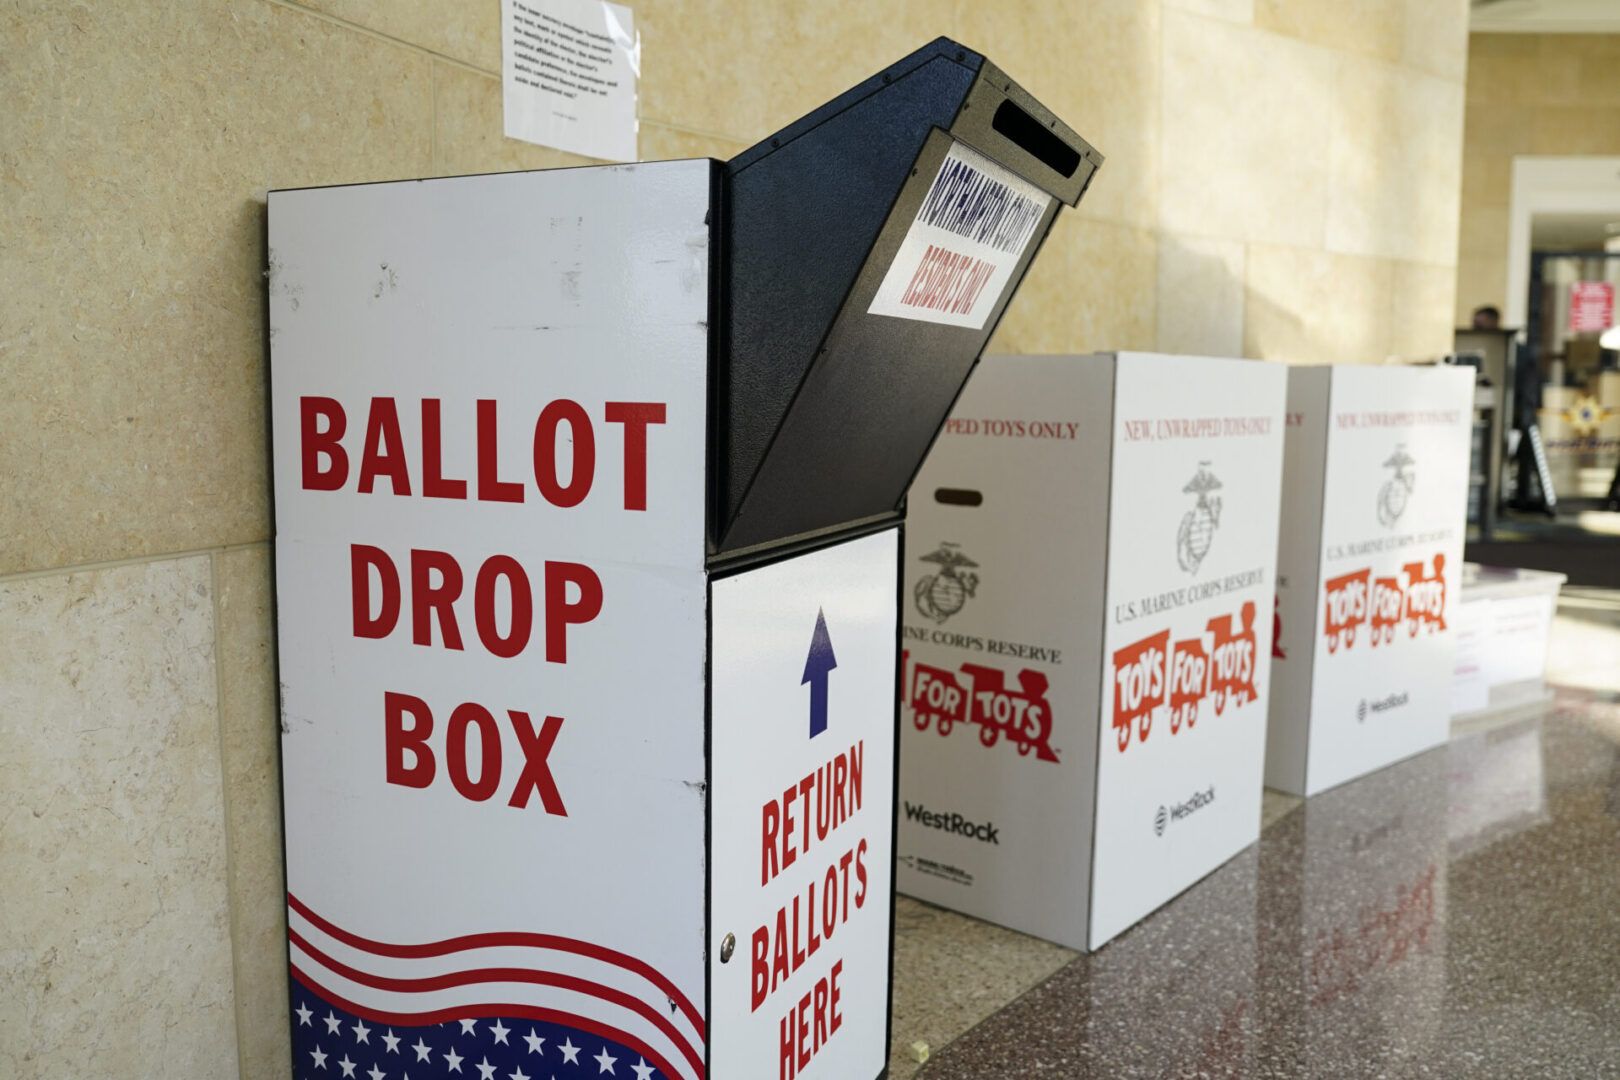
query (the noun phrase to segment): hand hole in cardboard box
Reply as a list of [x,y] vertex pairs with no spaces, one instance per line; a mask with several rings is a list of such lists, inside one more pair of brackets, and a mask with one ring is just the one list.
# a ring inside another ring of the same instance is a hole
[[936,501],[945,505],[972,507],[980,506],[983,501],[982,492],[968,489],[946,488],[937,488],[934,494]]

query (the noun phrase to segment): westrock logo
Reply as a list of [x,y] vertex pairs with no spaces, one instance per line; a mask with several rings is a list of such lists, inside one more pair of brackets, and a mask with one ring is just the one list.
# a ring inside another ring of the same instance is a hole
[[1218,496],[1212,496],[1210,492],[1221,489],[1224,485],[1208,469],[1209,461],[1202,461],[1194,476],[1182,489],[1183,493],[1196,495],[1196,504],[1184,514],[1179,527],[1177,539],[1177,560],[1182,569],[1192,574],[1196,574],[1212,543],[1214,534],[1219,525],[1222,502]]
[[960,814],[931,812],[924,806],[906,801],[903,809],[908,820],[915,821],[926,827],[936,829],[981,842],[999,846],[998,827],[991,822],[977,823],[969,820]]
[[1162,836],[1169,824],[1181,821],[1212,803],[1215,798],[1215,789],[1212,784],[1206,790],[1194,792],[1186,801],[1167,807],[1161,804],[1155,813],[1153,821],[1153,829],[1156,836]]
[[979,580],[976,574],[967,571],[980,565],[957,549],[958,544],[945,542],[935,551],[920,557],[920,561],[938,564],[939,571],[920,577],[914,588],[914,602],[919,613],[937,623],[943,623],[965,606],[966,600],[974,596]]
[[1386,527],[1393,527],[1404,512],[1415,484],[1415,476],[1406,469],[1416,462],[1406,451],[1404,444],[1397,444],[1394,452],[1382,465],[1387,468],[1392,468],[1396,471],[1384,483],[1379,491],[1377,508],[1378,520]]
[[1359,702],[1356,711],[1357,722],[1365,722],[1369,710],[1375,713],[1381,713],[1407,705],[1409,701],[1409,694],[1404,693],[1393,693],[1382,699],[1371,701],[1363,699]]

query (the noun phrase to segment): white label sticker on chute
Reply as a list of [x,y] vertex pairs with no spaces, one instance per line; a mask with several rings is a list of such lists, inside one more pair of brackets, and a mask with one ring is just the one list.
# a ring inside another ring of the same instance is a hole
[[948,151],[868,311],[873,314],[982,329],[1049,208],[1051,196],[959,142]]

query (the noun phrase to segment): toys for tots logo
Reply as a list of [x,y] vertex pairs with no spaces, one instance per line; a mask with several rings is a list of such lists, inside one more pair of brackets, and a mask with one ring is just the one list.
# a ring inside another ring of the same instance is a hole
[[1163,709],[1172,735],[1197,723],[1204,700],[1211,700],[1217,716],[1230,704],[1239,706],[1259,699],[1255,678],[1257,640],[1254,628],[1255,604],[1247,600],[1240,611],[1241,629],[1234,629],[1234,615],[1211,618],[1204,629],[1208,637],[1200,636],[1171,642],[1169,628],[1113,652],[1112,676],[1114,695],[1113,724],[1120,752],[1125,752],[1133,738],[1142,743],[1149,738],[1159,712]]
[[944,542],[934,551],[919,557],[920,561],[936,564],[939,570],[919,578],[914,588],[914,602],[919,613],[937,623],[943,623],[963,609],[967,600],[975,595],[978,584],[978,576],[970,571],[980,565],[960,551],[956,543]]
[[1004,736],[1024,756],[1034,753],[1038,760],[1056,762],[1060,759],[1050,744],[1053,728],[1052,709],[1045,695],[1049,685],[1047,675],[1027,667],[1017,673],[1018,688],[1009,687],[1005,670],[966,662],[955,673],[923,663],[911,663],[909,650],[902,653],[902,702],[913,710],[913,722],[919,731],[934,726],[940,736],[948,736],[958,724],[977,724],[980,744],[987,748],[995,746]]
[[1371,567],[1342,575],[1325,581],[1324,631],[1330,653],[1353,647],[1364,624],[1372,647],[1392,642],[1403,622],[1411,639],[1421,632],[1431,633],[1445,630],[1446,591],[1443,574],[1446,556],[1435,554],[1432,573],[1428,573],[1426,561],[1421,560],[1403,565],[1400,575],[1373,577]]

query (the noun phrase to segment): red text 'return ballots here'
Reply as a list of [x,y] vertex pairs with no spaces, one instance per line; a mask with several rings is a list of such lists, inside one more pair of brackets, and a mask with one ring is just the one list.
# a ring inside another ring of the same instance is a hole
[[895,609],[882,601],[896,589],[898,533],[894,529],[713,583],[713,868],[711,977],[714,1074],[797,1080],[849,1078],[885,1054],[891,901],[894,687],[897,634]]

